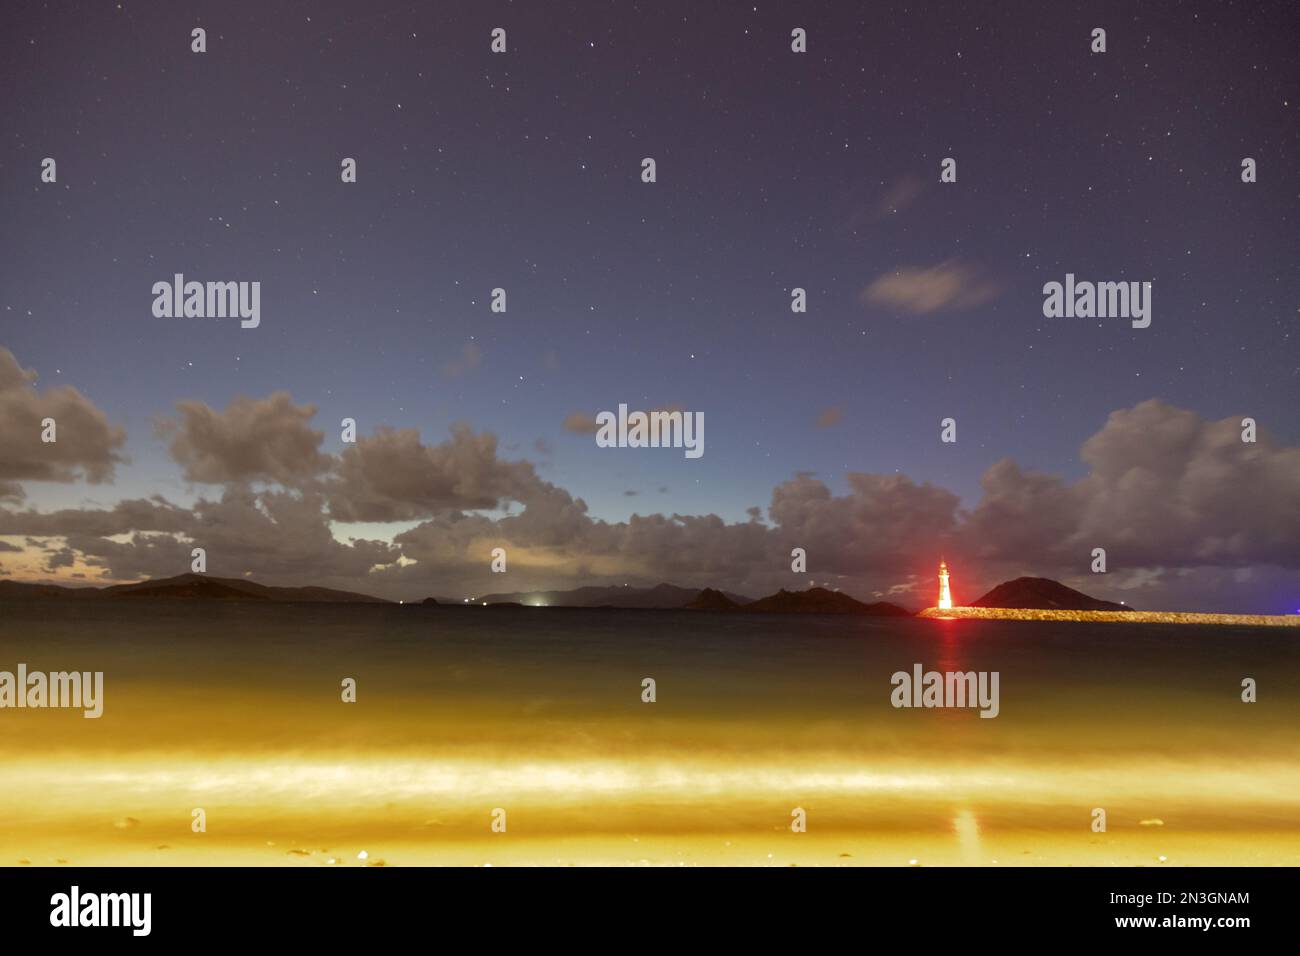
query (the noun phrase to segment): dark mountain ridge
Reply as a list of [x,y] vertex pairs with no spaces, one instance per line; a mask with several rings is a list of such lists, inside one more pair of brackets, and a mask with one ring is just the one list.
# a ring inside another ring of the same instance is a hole
[[742,605],[734,601],[721,591],[711,588],[705,588],[691,601],[684,606],[684,608],[694,610],[719,611],[730,611],[740,609]]
[[0,598],[9,597],[63,600],[131,599],[136,600],[159,599],[325,603],[392,603],[382,599],[358,593],[319,587],[282,587],[263,585],[252,581],[217,577],[203,574],[188,573],[172,577],[98,588],[92,587],[71,588],[58,585],[0,581]]
[[[597,607],[655,609],[681,609],[698,598],[703,590],[696,588],[685,588],[665,583],[652,587],[616,586],[586,586],[569,590],[532,591],[488,594],[474,599],[469,603],[542,605],[554,607]],[[753,599],[741,595],[725,593],[726,598],[738,605],[748,605]]]
[[1021,577],[998,585],[973,603],[973,607],[1020,609],[1068,610],[1131,611],[1129,606],[1095,598],[1050,579],[1035,577]]
[[863,603],[844,593],[814,586],[804,591],[792,592],[783,589],[748,605],[741,609],[746,612],[771,613],[793,613],[848,614],[874,616],[912,616],[912,612],[901,606],[888,602]]

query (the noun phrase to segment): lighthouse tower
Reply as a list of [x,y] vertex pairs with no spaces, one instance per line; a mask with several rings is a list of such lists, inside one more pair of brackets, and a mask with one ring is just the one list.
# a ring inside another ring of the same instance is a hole
[[940,609],[951,609],[953,605],[949,585],[949,574],[945,560],[941,560],[939,568],[939,595],[937,607]]

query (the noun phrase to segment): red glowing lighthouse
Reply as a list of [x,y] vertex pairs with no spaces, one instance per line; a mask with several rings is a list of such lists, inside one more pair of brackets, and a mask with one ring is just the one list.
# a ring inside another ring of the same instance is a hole
[[939,567],[939,594],[937,606],[940,609],[951,609],[953,606],[949,583],[949,572],[945,561],[941,559]]

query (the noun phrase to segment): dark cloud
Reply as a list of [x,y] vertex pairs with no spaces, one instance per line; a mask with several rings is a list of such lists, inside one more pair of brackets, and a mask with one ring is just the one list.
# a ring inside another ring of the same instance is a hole
[[65,546],[50,553],[46,565],[46,569],[52,572],[63,567],[72,567],[76,561],[76,553],[73,548]]
[[859,576],[869,572],[899,573],[929,563],[956,529],[959,499],[955,494],[927,483],[917,484],[905,476],[849,473],[850,494],[836,497],[822,481],[803,474],[776,487],[768,513],[784,546],[805,548],[809,556],[810,571]]
[[[774,488],[768,509],[750,508],[745,522],[728,522],[716,515],[651,514],[614,522],[593,518],[583,500],[539,478],[530,462],[500,459],[495,436],[457,425],[444,443],[426,446],[416,431],[379,428],[336,457],[321,455],[303,409],[276,397],[233,405],[220,415],[188,402],[172,442],[188,475],[225,479],[222,496],[182,508],[159,497],[124,501],[111,509],[68,509],[46,513],[0,508],[0,535],[38,535],[27,544],[49,552],[50,568],[71,566],[76,558],[118,580],[186,571],[192,546],[207,549],[209,572],[283,583],[320,583],[398,597],[486,593],[503,585],[488,575],[492,547],[508,549],[510,590],[630,581],[712,585],[755,594],[808,584],[789,570],[791,548],[806,550],[809,575],[861,596],[886,596],[915,604],[929,603],[935,557],[943,553],[954,566],[958,600],[968,600],[1004,578],[1034,573],[1138,606],[1245,607],[1239,599],[1300,578],[1300,448],[1279,446],[1263,428],[1255,444],[1242,443],[1239,417],[1213,422],[1155,400],[1114,413],[1080,450],[1089,471],[1074,483],[999,460],[984,473],[982,499],[968,512],[948,490],[897,474],[848,473],[845,494],[811,474],[799,474]],[[330,522],[420,521],[386,542],[335,539]],[[275,453],[256,455],[234,435],[234,422],[261,429]],[[1107,548],[1109,574],[1089,575],[1093,547]],[[278,476],[282,490],[253,490],[247,480]]]
[[174,533],[136,531],[125,542],[92,532],[78,531],[64,534],[67,546],[82,555],[87,565],[100,568],[113,578],[127,580],[145,577],[164,577],[189,571],[193,547],[204,548],[208,573],[228,577],[250,576],[265,583],[285,584],[308,583],[365,590],[368,576],[374,568],[396,560],[399,552],[387,543],[358,539],[342,544],[331,533],[323,496],[315,493],[250,491],[247,487],[229,486],[218,500],[200,499],[186,514],[185,526]]
[[1089,472],[1073,485],[1056,476],[1024,472],[1010,460],[997,463],[983,477],[984,496],[965,526],[963,537],[971,553],[979,558],[1017,558],[1055,565],[1078,564],[1096,547],[1106,548],[1109,560],[1119,566],[1232,567],[1259,564],[1300,567],[1300,448],[1279,447],[1262,428],[1255,443],[1242,442],[1241,416],[1209,423],[1192,412],[1152,400],[1112,413],[1104,427],[1085,442],[1080,454]]
[[308,426],[316,411],[314,405],[295,406],[287,392],[278,392],[263,399],[237,397],[220,413],[201,401],[178,401],[179,419],[161,419],[155,428],[160,437],[170,439],[170,454],[182,467],[187,481],[220,484],[254,480],[273,481],[293,487],[318,475],[328,464],[328,459],[318,451],[324,435]]
[[540,483],[530,462],[506,462],[497,456],[497,437],[488,433],[474,434],[467,425],[454,426],[451,440],[435,446],[424,446],[416,430],[381,427],[370,437],[361,437],[343,452],[335,470],[337,476],[327,487],[332,517],[344,521],[389,521],[418,519],[454,509],[493,509],[506,500],[519,501]]
[[[148,499],[125,500],[110,509],[64,509],[48,512],[0,510],[0,534],[33,534],[55,536],[78,534],[105,536],[121,535],[135,531],[166,532],[182,532],[192,526],[193,515],[190,510],[172,504],[158,496]],[[28,538],[28,546],[44,547],[45,543]]]
[[[68,385],[39,392],[36,387],[37,373],[21,367],[12,352],[0,346],[0,500],[17,500],[23,495],[13,481],[48,481],[69,482],[82,479],[92,483],[112,481],[115,466],[125,460],[119,452],[126,440],[123,429],[109,425],[106,416],[92,402]],[[43,419],[54,419],[56,441],[42,442]]]
[[325,494],[331,518],[343,521],[388,521],[421,519],[454,509],[493,509],[503,502],[520,500],[538,481],[530,462],[507,462],[498,456],[495,435],[474,433],[465,425],[454,426],[450,440],[438,445],[424,445],[417,430],[379,427],[369,436],[361,435],[337,457],[320,452],[323,434],[309,427],[316,407],[294,404],[287,393],[277,393],[263,399],[237,398],[220,412],[197,400],[177,403],[180,419],[160,421],[157,432],[170,440],[170,451],[189,481],[231,485],[255,481],[274,482],[286,488]]

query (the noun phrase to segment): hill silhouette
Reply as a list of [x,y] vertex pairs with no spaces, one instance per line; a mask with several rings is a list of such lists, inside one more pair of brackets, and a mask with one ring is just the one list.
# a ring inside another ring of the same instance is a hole
[[783,613],[850,614],[872,616],[912,616],[912,611],[890,602],[863,603],[843,593],[814,586],[804,591],[792,592],[783,589],[743,607],[745,612]]
[[683,606],[687,609],[698,610],[725,611],[736,610],[743,606],[734,601],[721,591],[711,588],[705,588],[699,592],[695,599]]
[[321,587],[283,587],[263,585],[249,580],[225,578],[187,572],[173,577],[98,588],[92,587],[73,588],[48,584],[26,584],[19,582],[0,582],[0,598],[9,597],[62,600],[130,599],[134,600],[169,599],[213,601],[332,603],[392,603],[369,595]]
[[1127,605],[1097,599],[1050,579],[1035,577],[1020,577],[997,586],[970,605],[974,607],[1059,610],[1132,611]]
[[[702,592],[697,588],[684,588],[665,583],[653,587],[617,586],[588,586],[567,590],[497,593],[474,598],[471,603],[543,605],[554,607],[598,607],[652,609],[681,609],[697,599]],[[727,593],[726,597],[738,605],[750,603],[751,599],[745,596]]]

